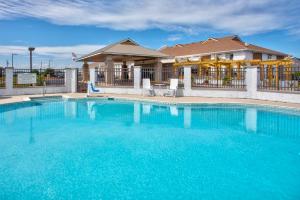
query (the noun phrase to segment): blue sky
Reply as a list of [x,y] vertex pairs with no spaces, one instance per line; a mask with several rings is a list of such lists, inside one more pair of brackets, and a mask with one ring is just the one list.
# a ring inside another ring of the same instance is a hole
[[17,53],[14,60],[15,67],[28,67],[28,46],[35,46],[34,59],[34,65],[46,67],[50,61],[50,65],[58,67],[79,65],[71,61],[71,52],[81,55],[97,49],[116,41],[129,37],[133,39],[142,45],[156,49],[166,45],[173,45],[179,43],[186,43],[204,40],[210,37],[220,37],[228,35],[239,35],[244,41],[287,53],[295,56],[300,57],[300,1],[296,0],[250,0],[217,0],[213,1],[203,0],[188,0],[184,1],[164,0],[113,0],[109,1],[105,0],[42,0],[36,1],[22,0],[0,0],[0,66],[6,66],[6,60],[11,66],[11,53]]

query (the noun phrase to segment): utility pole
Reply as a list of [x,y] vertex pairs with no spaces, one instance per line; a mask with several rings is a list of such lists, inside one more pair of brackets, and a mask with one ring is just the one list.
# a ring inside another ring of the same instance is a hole
[[49,59],[48,68],[51,68],[51,59]]
[[29,47],[28,49],[30,53],[30,73],[32,70],[32,52],[36,49],[33,47]]
[[9,66],[9,62],[10,61],[6,60],[6,65],[7,69]]

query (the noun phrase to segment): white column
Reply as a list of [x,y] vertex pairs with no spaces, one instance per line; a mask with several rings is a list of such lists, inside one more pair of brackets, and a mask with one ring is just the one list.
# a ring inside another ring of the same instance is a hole
[[71,91],[72,93],[76,93],[77,91],[77,70],[79,69],[72,69],[71,74],[72,74],[71,77]]
[[65,71],[65,82],[66,92],[72,93],[76,92],[77,78],[76,73],[76,69],[67,68]]
[[134,89],[141,89],[141,66],[134,66],[134,70],[133,68],[134,72],[132,73],[134,73],[133,78],[134,76]]
[[248,131],[256,132],[257,128],[257,109],[253,108],[247,108],[246,111],[245,119],[246,129]]
[[245,79],[247,91],[247,97],[250,98],[254,98],[255,100],[257,93],[257,77],[258,75],[257,66],[253,66],[247,65],[246,72],[246,81]]
[[186,96],[190,95],[191,91],[191,66],[184,66],[184,95]]
[[94,86],[95,84],[96,78],[95,69],[96,68],[90,68],[89,73],[90,71],[90,81]]
[[140,89],[141,79],[141,66],[134,66],[134,89]]
[[191,126],[191,107],[187,106],[185,106],[184,109],[184,127],[186,128],[190,128]]
[[6,95],[12,95],[13,93],[13,68],[11,67],[7,67],[9,68],[5,68],[5,83]]

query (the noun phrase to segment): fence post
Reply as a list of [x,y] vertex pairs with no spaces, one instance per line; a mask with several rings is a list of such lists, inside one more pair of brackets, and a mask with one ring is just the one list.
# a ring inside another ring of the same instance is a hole
[[140,89],[141,77],[141,66],[134,66],[134,89]]
[[184,96],[189,96],[191,92],[191,66],[184,66]]
[[257,79],[258,73],[257,66],[255,66],[247,65],[246,70],[246,81],[245,79],[246,84],[247,94],[248,98],[256,98],[257,88]]
[[89,73],[90,71],[90,82],[95,85],[96,79],[95,68],[90,68]]
[[12,95],[13,93],[13,69],[12,67],[9,67],[5,68],[5,83],[6,95]]

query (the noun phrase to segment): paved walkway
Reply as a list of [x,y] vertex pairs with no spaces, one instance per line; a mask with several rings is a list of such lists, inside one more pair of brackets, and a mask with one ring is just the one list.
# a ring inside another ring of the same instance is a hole
[[[158,102],[172,104],[186,104],[209,103],[228,103],[239,104],[264,105],[280,107],[296,109],[300,109],[300,104],[294,103],[277,102],[273,101],[268,101],[249,99],[244,99],[222,98],[218,98],[196,97],[164,97],[158,96],[152,97],[136,95],[127,95],[107,94],[103,94],[98,98],[105,98],[109,97],[118,99],[122,99],[140,101]],[[5,97],[0,97],[0,104],[14,103],[17,102],[28,101],[30,97],[41,97],[41,95],[23,95],[19,96]],[[69,98],[86,98],[86,94],[78,93],[67,93],[63,94],[49,94],[45,96],[63,96]]]

